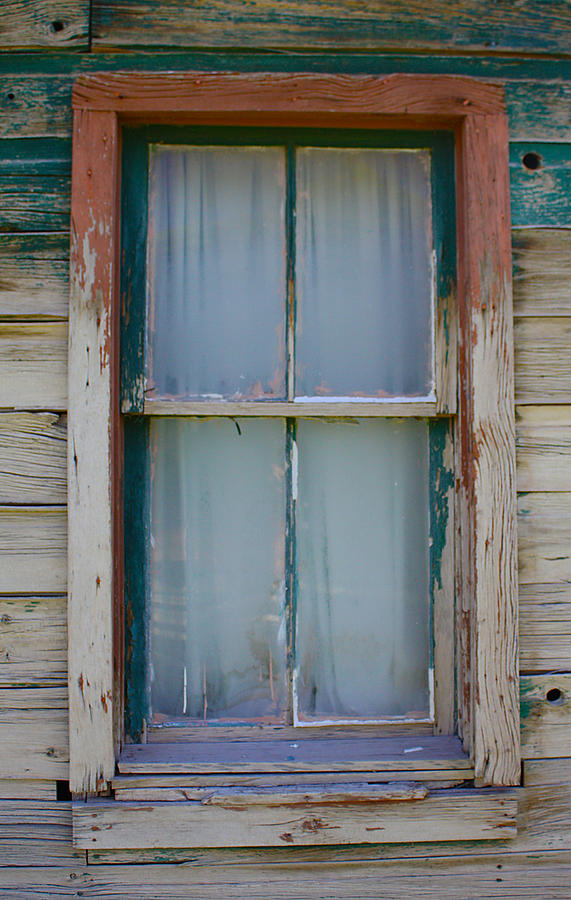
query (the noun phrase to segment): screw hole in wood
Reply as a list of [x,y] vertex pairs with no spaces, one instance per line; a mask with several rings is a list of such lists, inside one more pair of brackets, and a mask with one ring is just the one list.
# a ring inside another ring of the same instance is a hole
[[531,171],[534,171],[542,167],[542,158],[539,153],[533,152],[527,152],[522,158],[522,162],[525,168]]

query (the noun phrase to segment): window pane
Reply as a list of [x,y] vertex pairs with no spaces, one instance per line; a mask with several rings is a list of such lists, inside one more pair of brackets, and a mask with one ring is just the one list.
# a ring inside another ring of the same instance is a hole
[[428,457],[428,430],[425,420],[359,420],[353,424],[300,420],[298,425],[297,570],[296,683],[300,718],[374,719],[389,716],[429,716],[428,674],[429,658]]
[[395,151],[375,149],[326,149],[306,148],[297,150],[297,214],[296,269],[297,318],[296,353],[296,395],[301,396],[427,396],[432,390],[432,323],[431,220],[429,154],[425,151]]
[[163,716],[243,720],[281,719],[285,704],[284,533],[285,525],[285,428],[283,420],[240,420],[239,425],[228,419],[158,419],[151,421],[152,474],[151,499],[151,613],[152,707],[155,721]]
[[283,397],[285,389],[285,156],[283,148],[197,147],[176,148],[155,146],[151,158],[149,228],[149,268],[150,304],[148,333],[149,391],[154,396],[250,398]]

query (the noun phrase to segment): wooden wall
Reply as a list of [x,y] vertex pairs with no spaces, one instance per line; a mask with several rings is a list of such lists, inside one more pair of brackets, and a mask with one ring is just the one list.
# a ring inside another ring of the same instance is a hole
[[[571,880],[571,101],[571,8],[565,0],[522,0],[517,4],[479,0],[429,4],[396,0],[245,0],[65,0],[4,0],[0,8],[0,892],[11,896],[220,897],[569,897]],[[433,72],[466,74],[505,82],[510,122],[515,306],[523,779],[518,838],[514,841],[461,844],[386,845],[319,850],[151,852],[144,854],[74,852],[71,843],[71,813],[66,791],[68,761],[66,710],[66,378],[70,177],[71,84],[79,72],[116,69],[130,70],[327,71],[339,68],[346,72]],[[527,154],[539,154],[540,167],[528,168],[522,161]]]

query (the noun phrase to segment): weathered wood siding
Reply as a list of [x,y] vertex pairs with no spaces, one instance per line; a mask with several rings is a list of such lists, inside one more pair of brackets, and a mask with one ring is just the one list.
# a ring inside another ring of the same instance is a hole
[[[571,875],[571,66],[571,6],[564,0],[512,4],[469,0],[447,4],[403,3],[399,0],[300,2],[293,0],[209,0],[200,4],[171,0],[8,0],[0,5],[0,569],[0,894],[27,896],[188,897],[460,897],[568,898]],[[469,75],[504,82],[510,127],[519,513],[520,643],[523,781],[515,840],[407,843],[335,848],[320,848],[251,850],[83,851],[71,848],[71,802],[65,790],[68,774],[66,592],[66,484],[65,473],[68,277],[70,219],[71,89],[75,75],[85,71],[170,70],[224,71],[338,71],[358,73],[425,72]]]

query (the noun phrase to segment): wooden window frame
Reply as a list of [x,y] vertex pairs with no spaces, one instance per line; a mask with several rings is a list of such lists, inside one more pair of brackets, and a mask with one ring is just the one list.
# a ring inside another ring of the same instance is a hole
[[436,333],[458,334],[458,366],[436,366],[438,412],[452,412],[458,378],[455,450],[456,627],[459,730],[479,786],[506,786],[520,783],[515,482],[515,450],[508,134],[502,87],[462,77],[413,75],[373,76],[173,73],[151,74],[117,74],[80,75],[73,89],[72,246],[69,361],[68,524],[70,787],[74,794],[104,792],[112,781],[123,737],[122,514],[121,488],[122,442],[119,388],[119,338],[121,307],[119,290],[121,126],[126,123],[203,124],[454,130],[456,152],[458,291],[436,321]]

